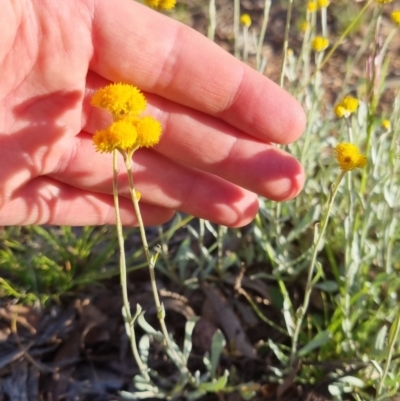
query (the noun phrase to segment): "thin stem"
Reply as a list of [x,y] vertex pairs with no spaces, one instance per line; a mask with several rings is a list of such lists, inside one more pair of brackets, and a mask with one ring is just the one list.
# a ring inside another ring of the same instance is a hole
[[293,0],[289,0],[288,9],[285,27],[284,41],[283,44],[283,53],[281,69],[280,74],[280,87],[282,87],[283,89],[284,83],[284,75],[286,64],[288,46],[289,38],[290,20],[291,21],[292,10]]
[[227,231],[227,227],[218,224],[217,250],[217,272],[220,274],[224,273],[223,272],[223,262],[224,242],[224,238]]
[[139,205],[139,200],[135,188],[132,170],[132,153],[125,153],[124,151],[123,156],[128,176],[129,188],[131,197],[138,222],[141,238],[145,253],[149,269],[150,278],[152,291],[157,312],[157,317],[168,349],[174,354],[175,358],[181,362],[183,368],[184,363],[176,352],[172,345],[166,325],[165,320],[165,313],[163,305],[161,304],[156,283],[155,270],[155,258],[151,257],[147,240],[143,221]]
[[384,384],[385,380],[387,376],[395,348],[395,346],[400,330],[400,313],[398,312],[397,316],[394,322],[393,321],[392,329],[389,335],[389,347],[385,365],[383,371],[377,390],[375,399],[379,400]]
[[319,69],[322,69],[327,62],[342,42],[343,40],[349,33],[358,22],[361,17],[367,9],[369,6],[374,0],[369,0],[366,5],[362,8],[358,14],[351,22],[339,38],[332,47],[325,57],[321,64],[320,63]]
[[[355,213],[354,206],[354,197],[352,187],[352,178],[349,173],[346,178],[347,186],[347,191],[349,195],[349,202],[348,221],[348,225],[345,225],[345,255],[344,270],[345,281],[343,315],[343,326],[350,348],[354,351],[357,349],[352,337],[351,327],[352,323],[350,318],[351,314],[351,290],[353,286],[355,274],[354,269],[351,269],[353,260],[352,255],[353,242],[358,238],[350,227],[354,227],[353,217]],[[348,126],[350,142],[352,142],[351,124],[346,118],[346,122]]]
[[117,181],[118,173],[117,152],[115,149],[113,152],[113,195],[115,210],[116,224],[118,241],[120,253],[120,278],[122,291],[123,305],[125,313],[123,314],[126,319],[127,327],[129,327],[129,335],[132,351],[136,362],[143,376],[149,381],[151,380],[147,372],[147,368],[143,363],[141,359],[137,348],[135,335],[133,317],[132,319],[127,287],[127,278],[126,263],[123,234],[118,195],[118,179]]
[[240,32],[239,28],[240,10],[240,0],[234,0],[234,9],[233,20],[234,40],[234,56],[239,59],[239,40]]
[[264,7],[264,12],[262,25],[258,43],[256,55],[256,67],[257,71],[261,72],[263,72],[259,70],[261,69],[261,54],[266,32],[271,4],[271,0],[265,0]]
[[323,37],[328,38],[328,33],[327,14],[327,7],[322,7],[321,10],[321,17],[322,35]]
[[369,0],[347,27],[342,34],[337,40],[319,65],[319,66],[311,75],[305,85],[303,85],[303,89],[307,87],[309,83],[312,79],[316,72],[322,69],[329,60],[333,54],[337,49],[339,47],[343,40],[350,32],[356,25],[361,17],[368,8],[369,6],[374,0]]
[[247,26],[243,26],[243,42],[244,40],[243,47],[243,60],[246,61],[248,60],[249,38],[249,27]]
[[329,220],[331,209],[341,181],[346,171],[342,171],[338,178],[336,183],[331,191],[326,212],[322,223],[320,232],[314,244],[312,256],[309,267],[304,298],[302,306],[298,310],[294,333],[293,335],[290,359],[290,365],[293,366],[295,362],[296,358],[298,338],[300,333],[301,327],[309,305],[313,283],[313,279],[317,255],[319,251],[320,244],[323,238]]
[[216,7],[215,0],[210,0],[209,7],[209,23],[207,37],[212,41],[214,41],[216,25]]

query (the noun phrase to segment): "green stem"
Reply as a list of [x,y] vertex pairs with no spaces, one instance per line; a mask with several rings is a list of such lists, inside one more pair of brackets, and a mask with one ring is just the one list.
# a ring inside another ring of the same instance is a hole
[[243,26],[243,42],[244,40],[243,47],[243,60],[246,61],[248,60],[248,53],[249,43],[248,45],[249,39],[249,27],[247,26]]
[[264,7],[264,12],[262,25],[258,43],[257,47],[256,58],[256,68],[258,72],[262,73],[262,71],[260,71],[261,65],[261,58],[262,48],[264,41],[268,22],[269,18],[269,14],[271,6],[272,0],[265,0]]
[[290,358],[290,365],[294,366],[296,360],[297,346],[299,336],[302,324],[308,308],[313,284],[313,279],[317,255],[319,251],[320,244],[323,238],[329,219],[330,214],[335,197],[341,181],[346,171],[342,171],[332,189],[330,195],[328,202],[328,206],[322,223],[320,232],[314,244],[312,256],[309,267],[304,298],[302,306],[298,310],[294,333],[292,340],[292,344]]
[[239,27],[240,11],[240,0],[234,0],[234,11],[233,20],[234,40],[234,56],[239,59],[239,41],[240,31]]
[[395,349],[395,345],[399,335],[400,329],[400,313],[398,312],[397,316],[393,323],[391,330],[389,334],[389,340],[388,353],[383,371],[377,390],[375,399],[378,400],[380,399],[380,395],[382,391],[386,377],[387,377]]
[[126,319],[126,324],[129,329],[129,335],[132,351],[136,362],[143,376],[150,382],[150,378],[147,372],[148,368],[143,363],[141,359],[137,348],[134,327],[134,323],[131,312],[127,288],[127,279],[126,262],[122,224],[120,213],[118,194],[118,183],[117,179],[118,173],[117,152],[115,149],[113,152],[113,194],[115,210],[116,224],[118,241],[120,252],[120,275],[123,303],[123,307],[125,312],[124,316]]
[[216,25],[216,7],[215,0],[210,0],[209,7],[209,21],[207,37],[212,41],[214,41]]
[[283,49],[282,62],[280,74],[280,87],[282,87],[283,89],[284,83],[284,75],[286,63],[288,47],[289,38],[289,34],[290,24],[292,12],[293,0],[289,0],[287,17],[286,18],[285,31],[284,36]]
[[322,69],[327,62],[342,42],[344,38],[345,38],[358,22],[361,17],[367,9],[369,6],[374,0],[369,0],[367,3],[360,11],[357,15],[351,22],[339,38],[335,43],[327,54],[322,62],[319,67],[319,69]]
[[309,83],[317,72],[318,71],[322,69],[329,60],[330,58],[340,45],[344,39],[355,26],[358,22],[361,17],[368,8],[369,6],[374,0],[369,0],[347,27],[342,34],[337,40],[319,65],[319,67],[315,69],[306,83],[303,87],[303,89],[307,87]]
[[148,264],[152,291],[157,312],[157,316],[167,347],[177,360],[181,362],[182,367],[184,367],[184,363],[176,352],[172,345],[166,325],[165,320],[165,313],[164,306],[161,304],[156,283],[155,270],[155,258],[151,257],[147,240],[143,221],[139,205],[139,200],[137,196],[133,178],[132,167],[132,156],[133,152],[123,152],[124,161],[128,176],[129,188],[131,197],[138,222],[141,238],[145,253],[147,262]]

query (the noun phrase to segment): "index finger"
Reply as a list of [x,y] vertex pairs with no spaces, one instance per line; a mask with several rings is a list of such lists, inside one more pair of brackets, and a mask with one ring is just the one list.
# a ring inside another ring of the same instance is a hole
[[305,125],[305,115],[299,103],[290,95],[270,80],[236,59],[199,33],[184,25],[131,0],[120,0],[117,5],[107,0],[99,0],[94,3],[93,34],[94,54],[90,65],[91,69],[108,80],[130,83],[145,91],[153,93],[219,118],[241,130],[262,140],[285,144],[296,140],[301,134]]

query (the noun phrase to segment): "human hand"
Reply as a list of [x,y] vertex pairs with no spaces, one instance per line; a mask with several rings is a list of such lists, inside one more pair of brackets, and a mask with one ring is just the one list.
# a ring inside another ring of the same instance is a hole
[[[1,80],[0,93],[0,178],[2,186],[0,193],[0,225],[46,224],[89,225],[109,224],[115,222],[112,194],[112,155],[96,153],[91,138],[95,131],[107,126],[107,114],[90,106],[89,101],[95,90],[112,82],[130,83],[144,91],[149,103],[148,112],[161,122],[163,129],[160,143],[152,149],[141,149],[134,154],[134,175],[137,189],[141,192],[140,204],[145,224],[152,225],[168,221],[177,209],[227,226],[239,226],[249,223],[258,210],[257,194],[279,201],[294,198],[302,188],[304,176],[301,166],[293,157],[275,147],[271,143],[287,144],[297,139],[302,133],[305,123],[305,116],[300,106],[292,97],[269,80],[237,60],[195,31],[132,0],[71,0],[67,2],[56,2],[52,0],[7,0],[2,3],[0,49]],[[136,220],[130,199],[127,178],[121,161],[119,180],[121,213],[124,224],[135,224]]]

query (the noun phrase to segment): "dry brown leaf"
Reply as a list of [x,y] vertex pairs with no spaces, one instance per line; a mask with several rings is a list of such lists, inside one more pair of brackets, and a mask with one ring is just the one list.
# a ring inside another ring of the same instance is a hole
[[255,351],[247,337],[238,318],[226,299],[220,291],[204,282],[203,286],[203,290],[210,303],[212,309],[218,320],[219,326],[225,334],[228,340],[229,344],[233,345],[236,351],[242,355],[251,358],[255,358]]

